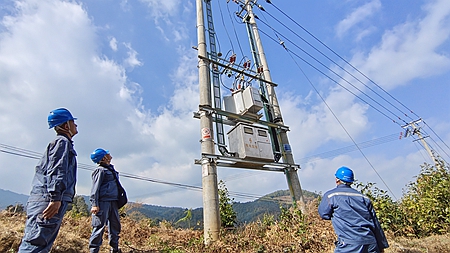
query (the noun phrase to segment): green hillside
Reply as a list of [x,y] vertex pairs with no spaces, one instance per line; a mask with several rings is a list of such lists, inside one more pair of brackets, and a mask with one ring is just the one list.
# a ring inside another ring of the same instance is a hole
[[[233,208],[237,215],[237,220],[238,224],[243,224],[262,219],[264,215],[273,215],[276,219],[280,213],[280,206],[287,207],[291,205],[291,198],[288,190],[280,190],[266,195],[254,201],[242,203],[238,202],[233,202]],[[186,216],[187,208],[173,207],[166,207],[143,204],[141,205],[131,205],[132,207],[126,212],[130,215],[136,215],[139,213],[146,217],[151,219],[156,225],[161,221],[165,220],[172,223],[175,223],[182,218]],[[188,224],[187,222],[180,222],[175,225],[183,228],[188,227],[202,229],[203,212],[203,208],[197,208],[191,210],[192,217]],[[318,194],[307,191],[303,191],[304,197],[307,202],[319,196]]]

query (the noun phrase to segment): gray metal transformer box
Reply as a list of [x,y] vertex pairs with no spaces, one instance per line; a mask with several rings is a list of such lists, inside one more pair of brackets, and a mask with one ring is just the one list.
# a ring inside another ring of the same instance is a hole
[[234,113],[244,115],[251,114],[255,114],[259,112],[263,107],[262,100],[258,89],[251,86],[249,86],[244,89],[241,89],[233,92],[231,96],[224,96],[224,106],[225,110]]
[[228,136],[230,152],[234,152],[238,154],[239,158],[249,160],[267,161],[274,162],[274,157],[271,140],[268,129],[261,127],[254,126],[246,123],[239,123],[231,129],[228,133]]

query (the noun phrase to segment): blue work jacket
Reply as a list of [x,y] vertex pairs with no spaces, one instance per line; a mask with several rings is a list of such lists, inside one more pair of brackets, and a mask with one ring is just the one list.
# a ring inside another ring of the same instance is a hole
[[35,175],[32,182],[32,189],[30,195],[29,201],[65,201],[72,202],[75,192],[75,188],[77,177],[77,167],[76,152],[74,149],[73,142],[65,134],[58,134],[54,140],[48,144],[45,152],[35,168]]
[[377,244],[380,249],[388,248],[388,243],[369,198],[358,191],[345,184],[341,184],[325,193],[319,205],[318,211],[321,218],[332,221],[333,226],[339,242],[354,245]]
[[116,177],[118,177],[118,172],[114,168],[113,164],[107,165],[102,164],[98,166],[96,170],[92,174],[92,185],[90,199],[92,206],[99,206],[99,201],[114,201],[118,200],[118,188],[116,180]]

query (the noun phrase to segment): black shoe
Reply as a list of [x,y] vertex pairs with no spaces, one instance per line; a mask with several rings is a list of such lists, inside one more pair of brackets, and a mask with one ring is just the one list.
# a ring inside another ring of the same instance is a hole
[[111,249],[111,253],[122,253],[121,249],[120,248],[116,250],[115,249]]

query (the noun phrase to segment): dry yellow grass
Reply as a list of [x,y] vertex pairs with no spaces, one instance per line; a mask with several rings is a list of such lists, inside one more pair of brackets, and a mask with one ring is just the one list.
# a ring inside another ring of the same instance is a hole
[[[203,252],[210,253],[241,252],[239,253],[288,252],[321,253],[333,252],[333,244],[335,236],[330,222],[321,220],[318,216],[313,203],[303,218],[294,215],[290,221],[272,223],[264,221],[249,224],[243,227],[232,230],[224,231],[221,236],[221,240],[207,247],[203,243],[203,231],[177,229],[165,222],[155,226],[147,219],[136,220],[126,217],[122,219],[121,247],[124,253],[136,252],[193,253]],[[88,252],[88,242],[91,230],[90,217],[79,217],[73,218],[66,215],[58,237],[53,248],[52,253]],[[395,238],[387,232],[390,246],[385,253],[437,253],[450,252],[450,235],[434,236],[420,239],[402,238]],[[22,215],[13,215],[5,211],[0,214],[0,252],[16,252],[22,236],[26,217]],[[108,252],[107,233],[105,234],[102,252]]]

